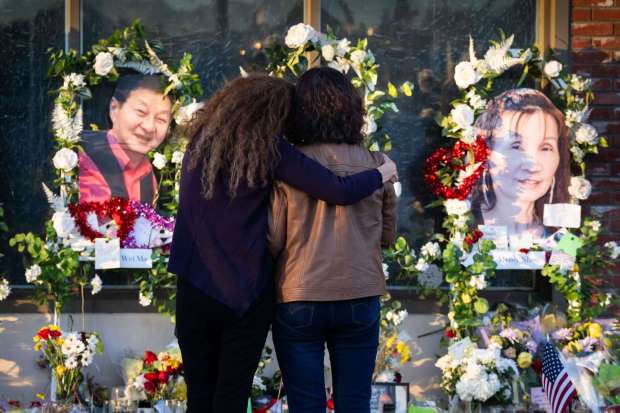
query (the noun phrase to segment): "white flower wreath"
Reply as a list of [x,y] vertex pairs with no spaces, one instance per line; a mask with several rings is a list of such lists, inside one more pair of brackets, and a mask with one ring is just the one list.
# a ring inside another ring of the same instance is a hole
[[[81,100],[93,97],[91,90],[103,81],[115,82],[123,70],[149,75],[162,75],[164,92],[172,102],[172,118],[166,141],[161,148],[148,154],[159,175],[157,197],[159,209],[170,215],[175,215],[178,204],[178,185],[182,160],[187,142],[183,128],[202,105],[195,100],[203,94],[199,76],[193,70],[190,54],[184,54],[177,68],[171,68],[158,57],[159,43],[146,41],[143,28],[137,20],[129,27],[114,32],[109,38],[101,40],[80,57],[75,50],[51,52],[49,77],[62,79],[61,86],[56,90],[52,118],[53,138],[57,148],[52,160],[57,177],[54,183],[60,190],[57,196],[43,183],[44,190],[53,212],[46,225],[47,233],[42,239],[34,234],[18,234],[9,242],[21,251],[27,251],[34,263],[25,274],[37,289],[35,295],[44,301],[51,295],[58,311],[72,292],[90,284],[94,295],[102,289],[102,279],[85,269],[87,265],[77,262],[92,259],[94,244],[80,233],[76,220],[69,212],[69,205],[78,201],[78,150],[84,126]],[[135,283],[140,285],[140,297],[151,296],[156,287],[173,285],[174,277],[167,273],[165,254],[154,250],[152,269],[134,272]],[[86,219],[88,225],[111,237],[117,232],[98,225],[95,213],[89,213]],[[147,237],[149,246],[161,245]],[[6,295],[7,288],[3,287],[0,295]],[[142,238],[136,233],[132,233],[135,239]],[[52,293],[45,295],[46,289]]]

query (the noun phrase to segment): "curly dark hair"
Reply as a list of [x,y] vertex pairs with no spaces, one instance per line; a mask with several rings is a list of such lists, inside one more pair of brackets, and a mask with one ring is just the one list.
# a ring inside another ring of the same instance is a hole
[[215,180],[221,172],[228,181],[227,192],[231,198],[235,196],[240,183],[244,182],[250,187],[263,186],[267,184],[274,166],[280,157],[277,148],[279,138],[283,135],[288,121],[294,90],[293,85],[283,79],[257,74],[252,74],[247,77],[234,79],[226,84],[209,99],[197,114],[189,129],[189,134],[192,138],[189,148],[189,170],[193,169],[202,163],[202,195],[208,199],[213,197]]
[[288,135],[291,144],[333,143],[361,144],[363,138],[361,131],[364,121],[364,111],[362,99],[350,82],[340,71],[327,67],[309,69],[297,80],[291,115],[291,127],[294,132]]

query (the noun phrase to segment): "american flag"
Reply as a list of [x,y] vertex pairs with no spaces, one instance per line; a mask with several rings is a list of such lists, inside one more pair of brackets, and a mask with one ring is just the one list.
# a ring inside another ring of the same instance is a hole
[[568,374],[561,361],[557,350],[551,343],[547,342],[544,346],[543,356],[542,379],[542,384],[550,406],[552,413],[567,413],[570,401],[578,394]]

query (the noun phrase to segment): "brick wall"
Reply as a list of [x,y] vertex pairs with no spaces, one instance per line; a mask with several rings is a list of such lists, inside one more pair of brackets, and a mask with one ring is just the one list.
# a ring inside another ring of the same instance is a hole
[[[593,185],[593,195],[586,203],[586,207],[592,213],[602,214],[605,240],[620,240],[620,0],[571,0],[571,70],[576,73],[590,75],[593,79],[593,86],[596,97],[591,117],[591,121],[603,135],[608,138],[609,148],[602,150],[600,154],[589,159],[588,166],[588,177]],[[617,275],[614,280],[620,288],[620,265],[615,270]]]

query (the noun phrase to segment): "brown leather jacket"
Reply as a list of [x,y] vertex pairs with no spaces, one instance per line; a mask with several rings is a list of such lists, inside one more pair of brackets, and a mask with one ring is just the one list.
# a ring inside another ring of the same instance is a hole
[[[329,205],[281,182],[276,182],[272,196],[272,206],[269,219],[269,249],[277,261],[276,272],[278,302],[305,301],[328,301],[352,299],[380,295],[385,292],[385,279],[382,267],[381,249],[394,243],[396,228],[396,198],[393,185],[389,183],[358,203],[350,206]],[[342,177],[376,167],[382,163],[381,153],[372,153],[358,145],[340,144],[316,144],[298,147],[301,151]]]

